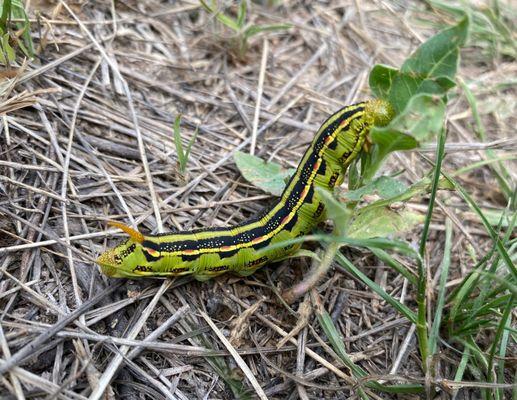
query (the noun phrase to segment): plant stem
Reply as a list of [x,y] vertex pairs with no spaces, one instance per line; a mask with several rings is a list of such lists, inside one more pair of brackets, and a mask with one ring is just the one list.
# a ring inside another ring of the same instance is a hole
[[283,293],[282,296],[286,303],[291,304],[306,293],[316,285],[320,280],[327,273],[331,266],[337,252],[339,248],[342,244],[338,242],[331,242],[326,249],[319,265],[315,261],[311,270],[304,278],[303,280]]
[[417,300],[418,309],[417,322],[417,328],[416,330],[419,342],[419,347],[422,359],[423,369],[427,373],[428,365],[429,347],[427,325],[427,299],[426,295],[427,287],[427,267],[425,264],[425,259],[426,243],[428,238],[430,225],[441,174],[441,167],[444,156],[444,152],[446,137],[446,131],[443,127],[438,139],[438,144],[436,154],[436,163],[433,178],[429,203],[419,248],[418,273]]

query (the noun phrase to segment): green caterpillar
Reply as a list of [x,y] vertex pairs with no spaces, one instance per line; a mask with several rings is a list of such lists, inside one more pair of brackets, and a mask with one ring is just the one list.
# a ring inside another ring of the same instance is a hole
[[371,100],[342,108],[324,122],[303,157],[295,173],[291,178],[281,197],[264,216],[250,220],[241,225],[227,228],[212,228],[185,232],[154,235],[144,235],[123,224],[116,222],[110,222],[131,236],[126,242],[104,252],[97,260],[104,274],[113,277],[167,277],[190,274],[199,280],[205,280],[228,271],[244,276],[248,275],[265,264],[285,257],[298,249],[300,245],[291,245],[270,249],[269,245],[298,237],[308,233],[320,222],[325,219],[325,208],[315,187],[330,191],[343,182],[347,168],[367,143],[367,135],[373,125],[386,125],[393,117],[392,107],[384,100]]

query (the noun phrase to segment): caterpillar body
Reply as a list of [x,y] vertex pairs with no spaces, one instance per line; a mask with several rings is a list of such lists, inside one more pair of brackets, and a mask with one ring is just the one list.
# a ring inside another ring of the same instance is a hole
[[111,277],[167,277],[191,274],[200,281],[230,271],[243,276],[249,275],[265,264],[285,257],[298,249],[299,245],[276,246],[270,249],[269,244],[282,242],[308,233],[326,217],[325,207],[315,187],[330,191],[343,182],[347,168],[366,145],[367,135],[373,125],[385,126],[393,117],[392,107],[384,100],[371,100],[344,107],[329,117],[320,128],[278,201],[264,215],[237,226],[225,228],[211,228],[192,231],[154,235],[146,235],[118,222],[110,222],[130,235],[125,242],[101,254],[97,261],[103,273]]

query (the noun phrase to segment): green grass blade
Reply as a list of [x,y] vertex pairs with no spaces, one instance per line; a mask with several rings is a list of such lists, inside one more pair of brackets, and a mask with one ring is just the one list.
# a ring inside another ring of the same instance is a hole
[[367,286],[376,293],[384,300],[397,310],[404,316],[409,319],[413,323],[417,323],[417,315],[405,305],[401,303],[397,300],[391,296],[382,288],[376,283],[369,278],[353,265],[353,263],[349,260],[342,254],[338,252],[337,257],[337,261],[342,265],[343,269],[351,273],[361,280]]
[[442,162],[444,157],[444,153],[446,137],[446,131],[443,127],[438,138],[438,143],[436,153],[436,162],[432,182],[429,204],[424,223],[419,248],[420,259],[418,263],[418,281],[417,292],[418,318],[416,331],[418,336],[420,353],[422,358],[424,372],[427,370],[428,354],[429,349],[428,345],[427,308],[426,292],[427,282],[427,269],[424,260],[426,247],[432,215],[434,210],[435,201],[440,179]]
[[[500,343],[499,352],[499,359],[497,367],[497,383],[504,383],[505,379],[505,360],[507,352],[508,342],[509,344],[510,334],[512,333],[511,328],[512,318],[510,317],[505,319],[503,316],[502,321],[505,320],[505,324]],[[503,397],[503,393],[501,389],[499,393],[501,399]]]
[[244,31],[244,37],[247,39],[251,38],[251,37],[263,32],[270,32],[275,31],[286,30],[292,27],[292,25],[288,24],[265,24],[263,25],[253,25],[248,28]]
[[196,139],[198,134],[199,130],[197,127],[194,133],[187,146],[185,153],[185,157],[188,161],[189,158],[192,146]]
[[237,33],[240,29],[238,22],[233,18],[228,16],[221,11],[217,10],[216,1],[212,2],[212,6],[208,5],[205,0],[200,0],[202,7],[207,11],[212,14],[223,24]]
[[[455,382],[459,382],[463,380],[463,377],[468,364],[470,359],[470,350],[469,348],[465,348],[461,359],[457,369],[455,373],[454,380]],[[452,396],[452,400],[455,400],[458,391],[455,391]]]
[[[460,79],[460,85],[464,92],[471,109],[472,113],[477,129],[475,130],[481,140],[486,141],[486,131],[483,124],[478,110],[476,98],[466,83]],[[497,162],[500,172],[491,164],[490,167],[494,174],[506,198],[511,197],[512,191],[507,179],[511,179],[509,173],[501,162]],[[487,149],[485,152],[490,159],[494,159],[495,155],[491,149]]]
[[316,313],[319,322],[323,330],[327,336],[330,342],[332,347],[336,353],[343,362],[353,373],[357,377],[362,377],[366,376],[366,372],[360,367],[354,364],[348,355],[344,346],[343,341],[329,314],[324,310]]
[[247,0],[241,0],[241,1],[238,8],[237,20],[237,24],[241,30],[243,26],[244,26],[247,12]]
[[387,264],[403,276],[411,283],[416,286],[417,284],[417,280],[415,275],[403,265],[382,249],[377,248],[373,247],[369,247],[369,249],[376,257],[382,261]]
[[445,177],[449,180],[460,194],[462,198],[466,201],[469,206],[481,219],[486,230],[494,242],[497,250],[505,262],[508,268],[511,273],[514,280],[517,280],[517,270],[514,264],[510,258],[504,246],[499,237],[492,227],[482,211],[472,198],[460,184],[448,174],[442,172]]
[[11,0],[4,0],[2,6],[2,10],[0,18],[0,33],[4,33],[7,32],[7,24],[9,17],[11,14]]
[[186,164],[187,160],[187,157],[184,151],[183,145],[182,145],[180,129],[181,115],[177,115],[175,119],[174,126],[173,125],[174,142],[176,149],[180,170],[183,174],[185,171]]
[[473,163],[459,169],[453,172],[450,176],[456,177],[467,172],[477,169],[483,166],[492,164],[493,163],[498,163],[504,161],[513,161],[517,159],[517,155],[513,154],[508,155],[495,157],[488,160],[484,160]]
[[493,339],[488,358],[488,374],[490,381],[495,381],[491,379],[493,375],[492,370],[495,355],[498,348],[502,344],[502,339],[505,328],[505,326],[511,324],[511,313],[514,309],[516,305],[516,296],[511,296],[509,301],[507,303]]
[[[330,315],[324,310],[320,310],[316,309],[316,314],[319,322],[323,330],[328,338],[333,349],[347,367],[349,367],[355,376],[359,378],[364,378],[365,383],[364,386],[381,391],[389,393],[409,394],[416,393],[421,393],[425,390],[421,385],[411,384],[389,385],[384,385],[374,381],[367,381],[367,372],[359,366],[353,363],[353,362],[348,355],[344,346],[343,341]],[[361,389],[360,394],[364,395]]]
[[452,223],[450,219],[446,219],[446,233],[444,251],[441,266],[441,271],[434,319],[429,337],[429,352],[431,356],[436,353],[440,327],[442,324],[442,314],[445,303],[446,285],[451,261],[452,241]]

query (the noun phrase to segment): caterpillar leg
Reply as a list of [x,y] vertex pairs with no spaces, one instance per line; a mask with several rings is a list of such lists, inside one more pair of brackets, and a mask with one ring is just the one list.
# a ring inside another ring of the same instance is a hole
[[255,267],[253,268],[244,268],[237,271],[234,271],[235,274],[242,277],[246,277],[254,273],[259,267]]

